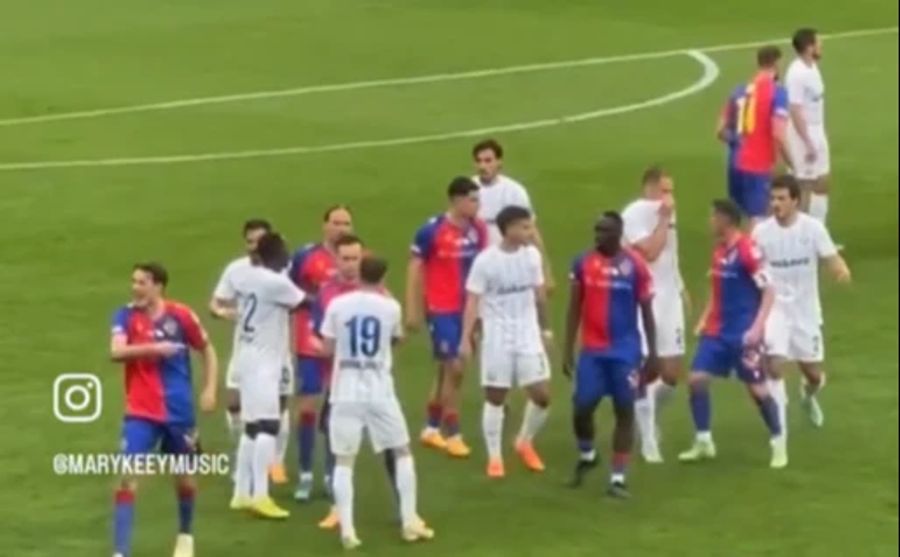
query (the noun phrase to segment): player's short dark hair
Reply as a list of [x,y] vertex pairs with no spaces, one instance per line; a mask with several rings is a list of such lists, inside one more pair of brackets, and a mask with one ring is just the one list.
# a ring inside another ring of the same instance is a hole
[[801,54],[811,46],[815,44],[817,39],[817,30],[813,28],[799,28],[794,34],[792,38],[792,45],[795,51],[799,54]]
[[512,205],[504,208],[496,215],[496,223],[502,235],[505,235],[508,227],[517,222],[530,219],[532,215],[530,210],[524,207]]
[[757,63],[760,68],[769,68],[775,66],[781,58],[782,54],[779,47],[772,45],[768,45],[760,48],[757,52]]
[[469,178],[461,176],[457,176],[450,182],[447,188],[447,192],[448,198],[452,199],[460,197],[466,197],[479,190],[479,186],[477,185]]
[[388,264],[385,259],[372,255],[366,255],[362,260],[360,266],[360,277],[363,282],[370,285],[379,284],[384,278],[388,269]]
[[328,222],[334,212],[341,210],[345,211],[352,216],[352,212],[349,206],[344,204],[337,204],[327,208],[323,215],[323,222]]
[[624,226],[624,220],[620,213],[616,211],[608,210],[610,211],[605,211],[601,214],[601,218],[608,218],[612,220],[617,223],[620,228]]
[[243,227],[243,235],[246,236],[248,232],[258,230],[262,230],[267,233],[272,232],[272,225],[268,220],[260,218],[252,218],[245,221]]
[[502,159],[504,155],[504,150],[500,143],[494,139],[487,139],[476,143],[472,150],[472,155],[474,159],[480,153],[487,150],[491,150],[497,159]]
[[364,244],[360,237],[354,234],[345,234],[339,237],[335,243],[335,249],[336,251],[345,246],[356,245],[364,245]]
[[642,185],[656,184],[661,180],[668,175],[666,171],[660,165],[656,164],[647,168],[642,175]]
[[735,226],[740,226],[742,219],[741,210],[734,202],[728,199],[717,199],[712,201],[712,208],[715,214],[723,217],[727,219],[729,223]]
[[282,236],[276,232],[269,232],[262,236],[258,242],[256,248],[256,255],[261,263],[268,268],[276,270],[280,270],[286,267],[289,259],[287,246]]
[[161,263],[152,261],[136,263],[133,267],[133,271],[140,271],[149,275],[154,284],[160,285],[164,288],[168,285],[169,279],[169,275],[167,270]]
[[771,185],[772,190],[778,189],[783,190],[787,190],[789,195],[792,200],[799,200],[801,196],[801,189],[797,180],[793,175],[787,174],[783,174],[774,178]]

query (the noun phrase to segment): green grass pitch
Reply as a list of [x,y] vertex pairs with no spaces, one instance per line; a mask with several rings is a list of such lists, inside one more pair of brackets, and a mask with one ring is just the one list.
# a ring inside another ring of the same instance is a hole
[[[331,144],[436,134],[531,121],[637,103],[687,87],[701,74],[696,61],[680,56],[456,80],[321,93],[39,123],[9,123],[8,119],[180,99],[726,44],[785,37],[800,24],[837,32],[897,25],[897,4],[888,0],[793,2],[462,0],[158,0],[34,0],[6,3],[0,23],[0,163],[171,155]],[[541,477],[529,476],[511,459],[508,480],[491,484],[483,477],[478,395],[473,374],[467,384],[463,426],[476,451],[468,463],[417,450],[422,512],[439,534],[429,546],[403,547],[392,524],[393,509],[380,466],[368,457],[358,467],[358,523],[364,555],[493,556],[895,556],[898,547],[897,382],[898,42],[896,32],[826,41],[824,65],[834,174],[831,227],[856,275],[851,288],[824,286],[830,383],[823,396],[829,422],[821,432],[808,428],[796,404],[791,409],[791,467],[780,474],[768,470],[764,428],[736,383],[716,385],[713,420],[721,455],[715,464],[684,468],[674,456],[691,438],[685,391],[663,416],[665,466],[632,468],[633,502],[604,500],[600,473],[580,492],[562,487],[575,454],[569,426],[568,384],[557,373],[553,416],[539,443],[550,469]],[[0,554],[18,557],[91,557],[110,553],[111,478],[54,477],[50,463],[54,452],[117,450],[122,400],[121,370],[107,361],[108,323],[112,310],[127,299],[129,266],[137,259],[158,258],[171,267],[171,296],[202,310],[222,265],[240,251],[239,225],[246,216],[269,216],[295,245],[316,239],[321,209],[337,201],[354,206],[358,231],[393,263],[391,287],[400,292],[407,247],[416,226],[443,207],[443,189],[452,175],[469,172],[472,137],[388,147],[216,162],[0,171],[0,494]],[[713,120],[728,90],[752,73],[752,48],[710,52],[722,73],[709,88],[667,104],[579,123],[497,134],[507,148],[507,171],[530,187],[560,284],[571,256],[590,243],[591,219],[603,208],[619,208],[636,192],[637,178],[648,163],[661,162],[676,176],[684,274],[697,305],[706,292],[704,273],[709,247],[705,229],[708,200],[724,192],[723,152],[713,138]],[[225,510],[230,485],[222,478],[202,479],[196,527],[199,556],[339,554],[337,538],[314,528],[326,503],[295,507],[286,488],[275,494],[295,512],[287,523],[261,523]],[[57,373],[86,370],[103,376],[106,402],[102,419],[90,425],[61,425],[51,415],[51,386]],[[176,525],[174,499],[166,480],[149,479],[138,493],[135,557],[169,555]],[[432,366],[422,334],[399,351],[396,375],[412,429],[419,427]],[[200,427],[208,450],[227,450],[223,415],[204,416]],[[230,331],[205,319],[224,358]],[[609,408],[598,413],[601,447],[608,446]],[[566,300],[558,293],[552,304],[558,331]]]

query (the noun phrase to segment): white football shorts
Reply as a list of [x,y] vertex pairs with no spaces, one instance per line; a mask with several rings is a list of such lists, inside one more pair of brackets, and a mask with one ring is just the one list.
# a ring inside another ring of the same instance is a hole
[[[660,292],[655,295],[652,303],[656,329],[657,355],[662,358],[679,357],[685,355],[685,320],[682,299],[679,293],[670,293]],[[647,347],[643,324],[641,319],[640,334],[641,332],[642,353],[647,356]]]
[[329,438],[332,452],[339,456],[350,456],[358,453],[361,445],[364,432],[367,432],[374,451],[378,453],[388,449],[394,449],[409,446],[410,438],[406,421],[397,398],[373,402],[333,402],[330,407],[329,424]]
[[795,130],[789,126],[787,137],[787,150],[791,160],[792,173],[797,179],[802,181],[815,180],[828,175],[830,171],[830,154],[828,142],[824,127],[818,126],[812,126],[807,129],[817,155],[813,162],[806,162],[807,150],[805,144]]
[[542,347],[540,352],[525,353],[513,349],[495,345],[486,341],[482,347],[480,362],[482,387],[509,388],[516,386],[525,387],[545,381],[550,381],[550,365],[546,354]]
[[824,361],[825,349],[820,325],[811,325],[800,320],[793,318],[783,310],[776,307],[772,311],[766,323],[765,334],[765,346],[768,354],[785,360],[806,363],[819,363]]

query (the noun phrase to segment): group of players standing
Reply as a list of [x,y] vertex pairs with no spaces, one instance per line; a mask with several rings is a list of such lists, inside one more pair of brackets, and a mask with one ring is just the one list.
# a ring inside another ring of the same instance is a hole
[[[289,515],[268,496],[268,482],[285,483],[284,459],[291,425],[286,398],[296,393],[299,478],[295,498],[309,501],[313,490],[313,455],[318,427],[325,431],[325,486],[335,505],[319,526],[339,529],[344,547],[360,545],[353,523],[353,465],[365,432],[384,460],[398,499],[403,538],[412,542],[435,535],[416,512],[416,481],[407,426],[392,385],[392,345],[427,321],[438,369],[419,440],[426,446],[463,459],[471,453],[460,431],[460,394],[466,361],[479,349],[484,400],[481,423],[487,451],[487,476],[505,476],[502,436],[508,390],[521,386],[529,397],[514,446],[525,467],[538,473],[545,468],[533,442],[548,416],[552,332],[546,307],[552,276],[526,188],[501,173],[503,149],[489,139],[473,147],[478,176],[453,179],[448,188],[448,208],[416,232],[407,271],[406,316],[384,285],[387,262],[368,252],[353,231],[351,210],[335,205],[324,214],[323,239],[289,257],[284,241],[265,220],[249,220],[243,229],[248,255],[229,264],[217,285],[209,307],[215,317],[235,321],[234,349],[228,369],[228,421],[237,446],[233,507],[274,519]],[[709,379],[736,372],[757,404],[771,437],[771,467],[787,466],[786,421],[787,394],[780,371],[784,360],[798,361],[804,376],[802,398],[813,422],[820,427],[825,419],[815,395],[824,383],[817,261],[824,260],[838,281],[849,281],[850,273],[823,224],[828,163],[821,76],[817,66],[822,46],[814,30],[802,29],[793,36],[797,57],[788,70],[785,89],[778,81],[778,48],[765,46],[758,53],[759,73],[732,94],[719,122],[719,137],[729,145],[729,199],[712,203],[711,228],[716,244],[710,268],[711,293],[695,330],[700,339],[688,382],[696,439],[678,460],[691,461],[715,457],[710,422]],[[599,462],[594,447],[593,413],[603,397],[611,397],[616,419],[608,494],[628,498],[625,475],[635,437],[647,462],[662,463],[656,413],[675,391],[685,353],[685,304],[690,302],[679,268],[673,178],[654,166],[643,174],[641,197],[621,212],[605,211],[595,223],[593,246],[573,261],[561,369],[574,382],[573,425],[579,455],[573,485]],[[206,372],[201,408],[215,406],[216,357],[194,313],[161,297],[168,277],[159,264],[135,266],[132,303],[117,314],[113,328],[113,358],[126,362],[128,407],[124,433],[126,451],[190,451],[194,420],[186,345],[203,352]],[[126,479],[116,494],[116,555],[129,554],[135,482]],[[192,557],[193,483],[183,477],[178,481],[180,527],[175,557]],[[772,178],[780,151],[793,174]],[[288,348],[292,314],[295,346]]]

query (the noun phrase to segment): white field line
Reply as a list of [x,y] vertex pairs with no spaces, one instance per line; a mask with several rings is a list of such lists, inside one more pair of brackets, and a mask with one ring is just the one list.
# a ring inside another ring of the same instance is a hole
[[[169,110],[181,108],[297,96],[319,93],[329,93],[373,88],[422,84],[475,79],[505,75],[565,69],[613,63],[657,59],[682,54],[690,50],[712,53],[751,48],[774,43],[784,43],[784,38],[778,39],[639,53],[510,66],[453,73],[443,73],[409,77],[371,80],[333,84],[312,85],[294,88],[192,98],[136,105],[70,112],[0,119],[0,127],[4,127],[65,120],[83,119],[142,112]],[[891,27],[855,30],[822,35],[828,39],[851,38],[897,33],[898,27]]]
[[130,166],[139,165],[154,165],[231,160],[331,152],[369,148],[397,146],[481,136],[500,133],[530,130],[583,121],[631,112],[669,103],[697,93],[708,87],[719,77],[719,67],[708,55],[698,51],[689,51],[684,53],[699,62],[704,70],[701,77],[688,87],[651,99],[635,103],[559,117],[444,133],[388,139],[361,141],[315,146],[296,146],[272,149],[162,156],[28,162],[0,164],[0,171],[36,170],[59,168]]

